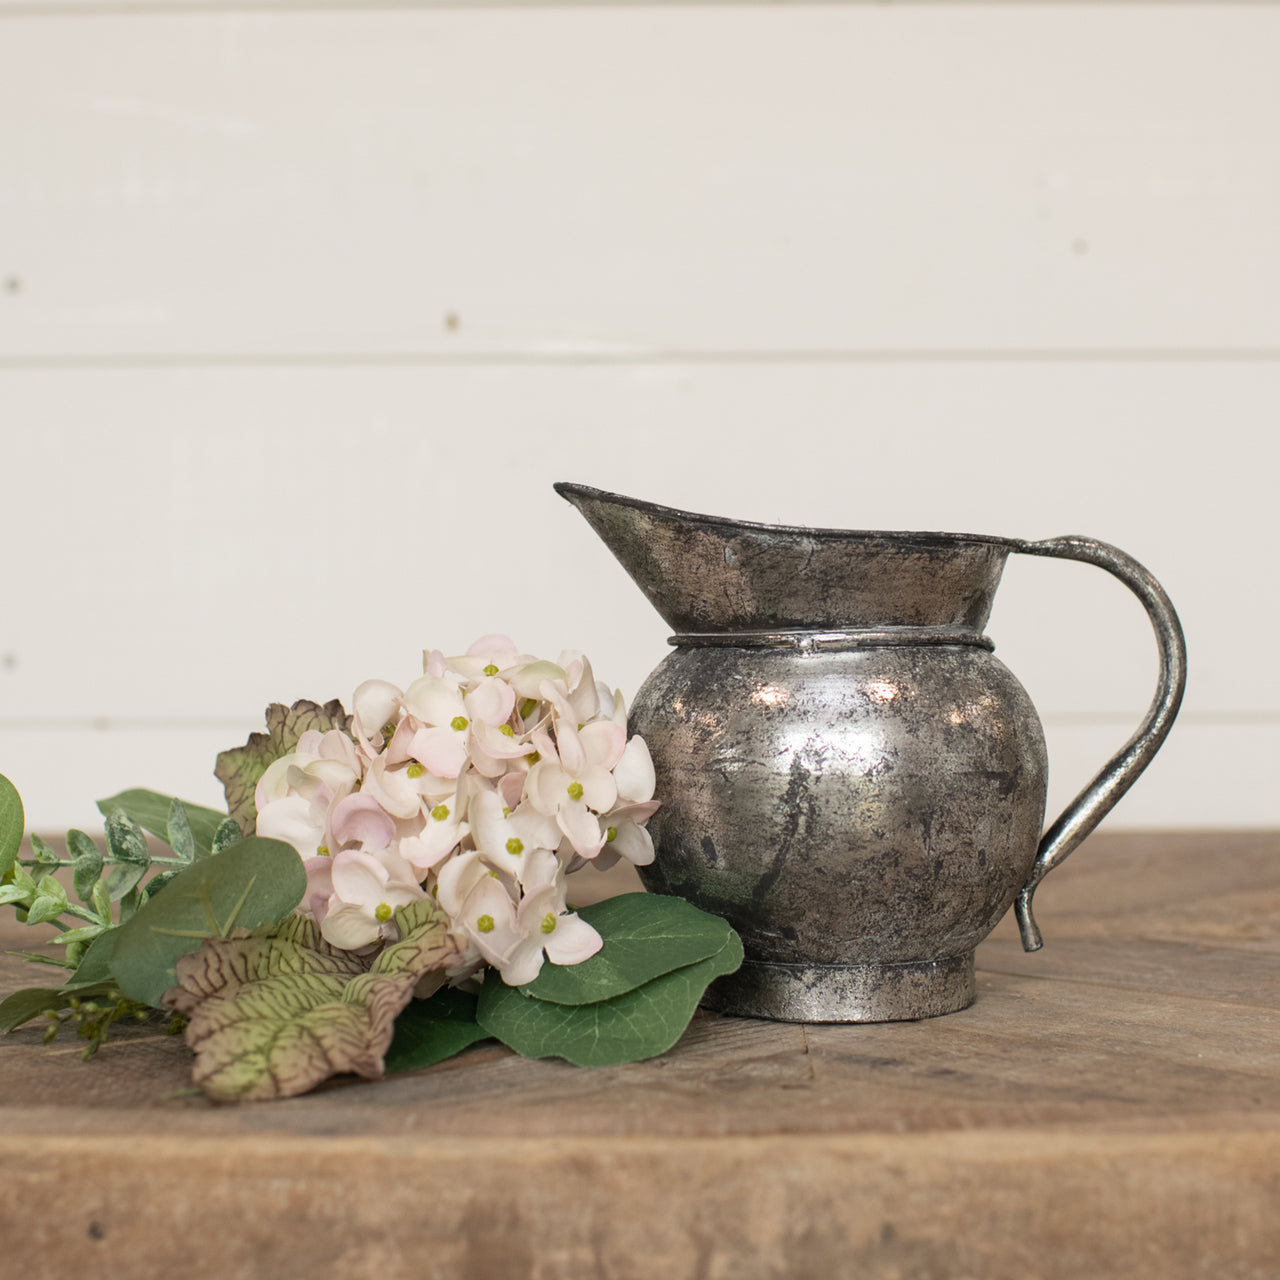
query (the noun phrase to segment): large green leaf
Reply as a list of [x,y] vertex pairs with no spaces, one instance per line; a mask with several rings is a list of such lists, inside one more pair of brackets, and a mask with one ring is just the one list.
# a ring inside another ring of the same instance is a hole
[[267,733],[251,733],[244,746],[222,751],[216,758],[215,775],[223,784],[229,813],[245,834],[252,834],[256,824],[255,790],[259,779],[273,761],[293,751],[303,733],[309,730],[327,731],[331,729],[350,730],[351,718],[336,699],[322,705],[308,700],[301,700],[289,706],[278,703],[269,705],[265,713]]
[[117,932],[112,970],[120,988],[127,997],[158,1008],[164,992],[175,985],[175,964],[180,957],[199,948],[205,938],[229,936],[236,928],[250,929],[278,923],[293,911],[306,889],[306,873],[297,851],[285,843],[254,836],[185,869],[157,895],[147,900]]
[[8,778],[0,773],[0,881],[8,876],[14,866],[23,836],[25,820],[22,802],[18,792]]
[[[99,811],[108,817],[116,810],[121,810],[140,826],[164,842],[169,842],[169,821],[174,798],[170,796],[145,789],[131,789],[97,802]],[[197,851],[201,855],[210,852],[215,834],[220,824],[226,821],[227,815],[213,809],[182,801]]]
[[738,969],[744,954],[737,934],[731,932],[722,949],[707,959],[663,975],[623,995],[593,1004],[570,1006],[536,999],[489,977],[482,990],[477,1013],[478,1025],[526,1058],[561,1057],[578,1066],[607,1066],[650,1058],[670,1049],[684,1032],[711,980]]
[[622,995],[660,976],[713,956],[723,948],[732,929],[722,918],[703,911],[679,897],[632,892],[579,909],[578,915],[597,930],[605,945],[588,960],[572,965],[544,964],[539,976],[520,990],[541,1000],[568,1005],[588,1004]]
[[450,935],[448,917],[428,899],[400,908],[393,917],[402,936],[368,961],[325,943],[315,923],[294,916],[269,935],[209,940],[177,965],[178,986],[165,999],[189,1019],[185,1039],[197,1056],[192,1078],[214,1100],[261,1099],[301,1094],[335,1073],[351,1072],[371,1078],[383,1074],[383,1057],[393,1036],[396,1020],[422,976],[459,960],[458,944]]
[[429,998],[412,1000],[397,1018],[394,1037],[385,1057],[385,1069],[388,1074],[428,1067],[455,1055],[473,1044],[492,1037],[476,1021],[477,996],[451,988],[444,988]]

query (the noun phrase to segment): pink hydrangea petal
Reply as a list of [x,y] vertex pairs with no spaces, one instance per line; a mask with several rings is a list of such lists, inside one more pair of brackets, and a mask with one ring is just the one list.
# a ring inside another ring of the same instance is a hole
[[330,826],[335,838],[340,845],[356,842],[366,849],[383,849],[390,843],[395,834],[395,821],[374,797],[362,791],[345,797],[335,805],[330,820]]
[[625,755],[626,739],[625,729],[611,720],[602,720],[587,724],[578,732],[589,761],[611,772]]
[[506,807],[514,810],[519,806],[524,798],[526,784],[529,774],[522,772],[511,772],[504,775],[498,782],[499,792]]
[[465,733],[442,727],[426,728],[415,735],[413,749],[415,758],[432,774],[441,778],[457,778],[467,760],[467,742]]
[[496,677],[482,679],[477,686],[465,695],[464,702],[468,717],[474,721],[481,721],[490,725],[498,725],[508,720],[514,711],[515,693],[505,681]]

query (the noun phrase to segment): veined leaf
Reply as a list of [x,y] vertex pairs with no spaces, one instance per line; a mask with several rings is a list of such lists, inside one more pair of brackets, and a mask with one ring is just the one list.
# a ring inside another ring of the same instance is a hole
[[8,778],[0,773],[0,882],[9,875],[14,866],[24,833],[25,817],[21,799],[17,790]]
[[713,956],[723,948],[732,929],[722,918],[703,911],[682,899],[658,894],[633,893],[617,896],[580,909],[577,914],[597,930],[605,945],[591,958],[574,965],[544,964],[538,978],[519,989],[528,995],[554,1003],[570,1005],[588,1004],[622,995],[662,975]]
[[605,1066],[651,1058],[671,1048],[684,1032],[709,982],[738,968],[744,955],[738,934],[732,932],[721,950],[711,957],[666,974],[621,996],[591,1004],[570,1006],[535,999],[488,977],[481,992],[477,1015],[478,1025],[527,1058],[559,1057],[579,1066]]
[[383,1057],[392,1038],[396,1019],[424,973],[457,962],[458,946],[450,934],[448,917],[427,899],[397,910],[394,916],[402,937],[379,952],[367,970],[361,957],[325,944],[315,923],[295,916],[268,935],[209,940],[177,964],[178,987],[166,994],[166,1001],[189,1018],[185,1039],[197,1056],[192,1079],[218,1101],[262,1099],[300,1094],[332,1075],[349,1071],[369,1078],[383,1075]]
[[[159,839],[167,843],[169,839],[168,823],[174,798],[148,789],[131,789],[97,802],[97,808],[107,817],[115,810],[123,810],[133,821]],[[198,853],[209,853],[218,826],[226,820],[227,814],[183,800],[184,808]]]
[[265,713],[267,733],[251,733],[244,746],[221,752],[216,759],[215,776],[223,783],[229,813],[246,835],[254,832],[256,821],[255,791],[259,779],[273,761],[293,751],[303,733],[312,730],[326,731],[333,728],[349,731],[351,718],[336,699],[322,705],[308,700],[301,700],[287,707],[279,702],[269,705]]
[[228,937],[236,928],[250,929],[279,922],[293,911],[305,891],[306,875],[302,861],[293,847],[278,841],[255,837],[243,841],[222,853],[197,862],[182,871],[162,892],[148,899],[117,932],[112,970],[122,992],[131,999],[159,1008],[164,992],[175,985],[174,965],[181,956],[198,949],[206,938]]

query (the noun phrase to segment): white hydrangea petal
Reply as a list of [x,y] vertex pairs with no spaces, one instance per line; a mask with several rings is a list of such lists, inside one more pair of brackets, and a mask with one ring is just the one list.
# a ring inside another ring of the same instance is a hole
[[508,720],[514,711],[515,703],[515,691],[503,680],[497,677],[486,677],[464,697],[465,712],[470,719],[495,726]]
[[458,718],[467,719],[463,697],[458,687],[447,679],[424,675],[412,682],[404,694],[403,701],[407,711],[424,724],[434,726],[449,725]]
[[613,769],[619,797],[628,802],[646,802],[652,799],[656,783],[655,773],[650,752],[644,739],[637,735],[630,739]]
[[356,689],[352,699],[354,724],[361,741],[373,741],[380,746],[382,727],[399,719],[402,693],[398,687],[386,681],[374,679],[364,682]]
[[603,940],[595,928],[574,913],[554,916],[554,928],[549,932],[542,932],[542,945],[550,962],[559,965],[571,965],[580,963],[599,952],[603,945]]

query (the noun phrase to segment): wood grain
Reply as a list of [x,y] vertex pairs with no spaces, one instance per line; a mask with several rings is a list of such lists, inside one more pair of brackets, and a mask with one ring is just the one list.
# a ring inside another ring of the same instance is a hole
[[[921,1023],[812,1028],[700,1014],[678,1047],[657,1061],[595,1071],[525,1060],[485,1045],[443,1065],[372,1085],[340,1082],[289,1103],[225,1108],[181,1096],[190,1059],[181,1043],[146,1026],[127,1031],[85,1066],[72,1046],[38,1047],[38,1030],[20,1030],[0,1042],[0,1155],[12,1193],[0,1200],[0,1243],[25,1246],[30,1277],[58,1276],[111,1255],[114,1275],[431,1277],[672,1275],[1007,1280],[1147,1276],[1270,1280],[1280,1267],[1274,1212],[1280,1187],[1280,833],[1095,836],[1044,884],[1039,907],[1047,948],[1023,957],[1008,920],[979,951],[979,1000],[969,1011]],[[56,1202],[74,1206],[60,1226],[23,1206]],[[5,988],[32,979],[9,957],[0,963]]]

